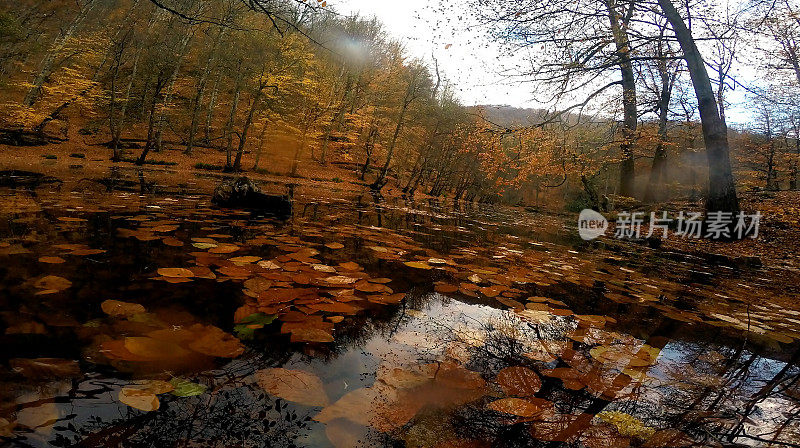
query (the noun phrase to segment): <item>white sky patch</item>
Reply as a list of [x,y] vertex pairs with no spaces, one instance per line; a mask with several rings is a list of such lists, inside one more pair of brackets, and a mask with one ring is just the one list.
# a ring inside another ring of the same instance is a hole
[[[465,105],[507,105],[523,108],[547,107],[534,98],[532,86],[522,78],[512,78],[502,75],[503,67],[514,67],[518,61],[512,61],[501,49],[499,44],[492,42],[480,31],[465,31],[466,23],[459,20],[458,12],[451,12],[445,15],[437,11],[438,0],[412,0],[396,1],[374,0],[334,0],[329,3],[340,13],[346,15],[357,13],[365,17],[375,16],[383,23],[389,35],[405,44],[409,56],[424,59],[432,68],[434,56],[438,62],[440,74],[450,81],[457,95]],[[727,93],[728,108],[727,113],[729,124],[743,124],[750,120],[744,89],[738,88],[734,91]],[[753,68],[740,66],[733,69],[745,82],[753,80]],[[466,17],[469,13],[466,0],[452,0],[457,4],[462,4],[463,8],[453,7],[450,11],[463,11]],[[560,104],[561,108],[571,104]]]
[[465,105],[492,104],[505,104],[517,107],[536,107],[540,104],[533,100],[529,88],[510,82],[498,73],[500,67],[496,59],[501,53],[499,47],[478,33],[466,33],[456,17],[439,17],[431,8],[437,1],[407,0],[400,2],[373,0],[337,0],[332,3],[337,12],[347,15],[357,12],[366,17],[375,16],[382,22],[390,36],[404,43],[409,56],[424,59],[432,68],[434,56],[438,62],[441,75],[450,81],[454,90]]

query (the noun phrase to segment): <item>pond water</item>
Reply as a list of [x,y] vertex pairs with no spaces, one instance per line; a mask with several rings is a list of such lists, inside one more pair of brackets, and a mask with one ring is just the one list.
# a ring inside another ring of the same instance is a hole
[[800,313],[792,307],[798,296],[796,271],[746,266],[610,240],[588,243],[579,240],[572,216],[545,215],[514,208],[373,200],[370,196],[324,197],[296,194],[292,217],[282,220],[212,207],[205,195],[73,190],[47,186],[33,190],[0,188],[0,439],[10,446],[226,447],[231,446],[322,447],[389,446],[430,447],[557,447],[798,446]]

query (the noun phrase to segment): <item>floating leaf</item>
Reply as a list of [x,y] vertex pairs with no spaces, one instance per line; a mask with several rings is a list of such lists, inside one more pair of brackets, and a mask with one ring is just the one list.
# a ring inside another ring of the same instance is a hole
[[264,260],[257,263],[258,265],[259,266],[265,269],[271,270],[280,269],[279,265],[273,262],[268,260]]
[[69,288],[73,283],[62,277],[50,275],[47,276],[43,277],[35,282],[34,286],[42,290],[37,294],[46,294],[58,292]]
[[180,247],[184,245],[184,242],[178,239],[171,237],[167,237],[162,240],[162,243],[168,246],[176,247]]
[[254,335],[254,331],[272,323],[277,316],[275,315],[269,315],[262,313],[254,313],[242,319],[238,324],[234,326],[234,331],[238,338],[247,340],[252,339]]
[[515,398],[505,398],[491,402],[487,406],[488,408],[497,412],[523,417],[532,417],[542,413],[546,408],[525,399]]
[[132,387],[125,387],[120,390],[118,397],[119,401],[131,407],[147,412],[153,411],[159,409],[160,405],[159,400],[155,394],[151,392]]
[[444,283],[439,283],[435,285],[434,290],[439,293],[446,294],[457,292],[459,288],[457,285],[455,285]]
[[324,278],[324,281],[331,284],[340,285],[345,285],[354,283],[359,280],[356,278],[339,275],[340,276],[333,276]]
[[335,302],[337,303],[316,303],[308,305],[311,308],[322,311],[340,314],[354,314],[361,310],[361,308],[356,306],[345,303]]
[[213,247],[208,250],[209,253],[220,254],[225,254],[234,252],[239,250],[240,248],[239,246],[231,244],[219,244]]
[[647,426],[640,420],[628,414],[617,411],[603,411],[597,414],[597,418],[603,421],[611,424],[616,427],[620,434],[624,436],[635,437],[645,440],[652,437],[656,432],[654,428]]
[[431,267],[428,263],[421,261],[408,261],[403,263],[409,267],[417,269],[428,270],[432,269],[432,265]]
[[361,269],[361,267],[358,263],[352,262],[343,262],[345,263],[340,263],[339,265],[342,269],[350,271],[357,271]]
[[206,392],[207,388],[205,385],[194,383],[185,379],[177,378],[170,379],[170,382],[174,389],[171,393],[179,397],[188,397],[200,395]]
[[282,368],[271,368],[258,371],[254,374],[260,387],[274,395],[287,400],[308,406],[326,406],[330,403],[320,378],[309,372],[302,370],[294,370]]
[[318,328],[298,328],[291,331],[291,335],[290,342],[320,342],[325,343],[334,341],[333,336],[325,330]]
[[186,356],[189,352],[177,344],[162,340],[158,340],[150,337],[126,337],[124,340],[124,347],[126,350],[142,360],[153,361],[169,360]]
[[334,267],[322,264],[312,264],[313,269],[316,271],[328,273],[335,273],[336,269]]
[[195,274],[190,270],[185,268],[159,268],[157,271],[159,275],[166,277],[175,278],[189,278],[194,277]]
[[502,369],[497,376],[496,381],[507,395],[520,396],[525,397],[534,395],[541,387],[541,380],[537,374],[532,370],[528,368],[520,366],[513,366]]
[[189,346],[193,351],[207,355],[217,357],[234,358],[240,355],[244,352],[244,347],[238,339],[216,327],[210,326],[204,326],[199,324],[195,324],[189,329],[197,338],[190,342]]
[[228,261],[236,263],[253,263],[257,262],[262,259],[260,258],[262,257],[254,256],[241,256],[237,257],[231,258]]
[[335,250],[341,249],[345,247],[343,244],[336,242],[332,242],[325,244],[325,246],[330,249]]
[[255,292],[264,291],[268,290],[273,285],[273,281],[266,279],[262,277],[255,277],[247,280],[242,284],[245,288]]
[[129,316],[145,312],[146,311],[145,307],[140,304],[126,302],[115,300],[106,300],[101,303],[101,309],[107,314],[111,316]]
[[57,256],[43,256],[38,259],[39,262],[49,264],[60,264],[65,262],[66,261],[62,258]]
[[80,256],[95,255],[103,253],[107,252],[106,251],[101,249],[79,249],[68,253],[68,255]]
[[369,293],[376,292],[382,292],[387,288],[383,284],[377,283],[373,283],[365,280],[361,280],[356,282],[354,286],[356,290],[363,292]]

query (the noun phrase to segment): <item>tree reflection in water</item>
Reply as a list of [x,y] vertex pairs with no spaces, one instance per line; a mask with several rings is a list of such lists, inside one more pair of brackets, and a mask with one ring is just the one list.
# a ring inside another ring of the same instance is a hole
[[[14,446],[264,446],[557,447],[797,446],[800,394],[797,344],[789,320],[766,323],[764,310],[734,302],[715,302],[711,293],[722,287],[741,297],[741,283],[763,284],[762,273],[732,272],[710,280],[697,260],[650,267],[635,262],[642,253],[637,247],[583,248],[580,254],[566,246],[523,242],[531,225],[505,210],[410,209],[408,204],[374,204],[356,201],[311,201],[296,208],[296,215],[287,224],[203,209],[196,199],[164,200],[153,210],[138,195],[114,196],[114,207],[131,206],[125,213],[106,204],[81,219],[52,220],[37,200],[56,210],[82,208],[83,198],[12,196],[2,227],[8,235],[25,235],[27,248],[16,242],[0,247],[4,255],[18,257],[18,263],[0,269],[4,329],[0,397],[0,437]],[[145,413],[120,402],[120,390],[137,386],[136,381],[170,380],[174,376],[206,387],[194,397],[158,393],[159,407]],[[89,256],[52,270],[64,278],[42,280],[38,256],[52,256],[51,241],[61,241],[70,237],[61,258]],[[345,288],[319,282],[328,276],[359,285]],[[262,378],[301,384],[289,393]],[[242,316],[266,320],[242,333]],[[230,261],[241,255],[269,262],[264,266]],[[206,252],[217,246],[244,248],[236,254]],[[302,394],[314,387],[315,405],[303,404]],[[37,290],[64,289],[63,293],[37,296]],[[302,338],[333,338],[334,342],[305,342]],[[191,267],[192,283],[180,283]],[[318,379],[304,388],[301,378]],[[214,341],[193,346],[194,338]]]

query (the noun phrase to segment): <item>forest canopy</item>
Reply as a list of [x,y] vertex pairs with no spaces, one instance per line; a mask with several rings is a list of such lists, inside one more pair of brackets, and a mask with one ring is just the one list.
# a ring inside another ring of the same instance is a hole
[[[223,171],[277,169],[282,175],[299,176],[308,165],[345,167],[372,190],[538,206],[541,196],[574,207],[603,208],[609,197],[628,197],[650,202],[679,197],[706,198],[708,210],[738,211],[736,190],[797,188],[799,135],[796,93],[800,77],[796,45],[798,29],[794,3],[693,3],[593,1],[513,2],[486,0],[441,5],[442,12],[465,7],[468,22],[510,52],[525,54],[515,75],[528,79],[543,108],[513,111],[512,121],[501,116],[509,107],[462,105],[455,86],[440,72],[437,61],[412,58],[375,18],[337,14],[335,4],[313,1],[94,0],[38,2],[30,0],[6,4],[0,15],[0,80],[2,140],[14,144],[66,141],[79,131],[85,142],[108,147],[112,161],[145,164],[163,150],[179,150],[189,157],[199,148],[224,152]],[[746,89],[752,104],[751,122],[730,130],[726,121],[727,93],[734,88]],[[747,62],[764,74],[757,84],[744,85],[731,68]],[[757,64],[741,53],[745,44],[758,52]],[[197,160],[198,168],[214,162]]]

